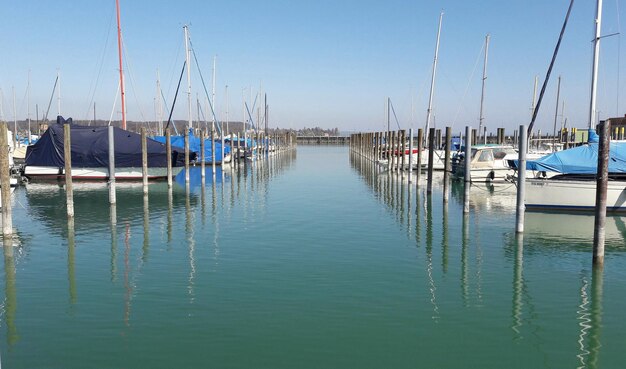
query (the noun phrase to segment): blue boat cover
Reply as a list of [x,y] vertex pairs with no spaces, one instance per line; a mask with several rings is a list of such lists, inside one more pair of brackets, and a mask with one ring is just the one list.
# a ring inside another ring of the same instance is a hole
[[[192,131],[190,129],[189,134],[189,150],[197,154],[197,160],[200,160],[201,142],[200,138],[193,135]],[[212,153],[211,142],[210,138],[205,140],[205,161],[211,163],[212,161]],[[184,136],[171,136],[171,142],[172,146],[184,147]],[[221,158],[222,148],[221,142],[217,141],[215,143],[215,155],[216,159]],[[166,141],[166,136],[156,136],[152,138],[156,141],[164,144]],[[230,146],[226,145],[225,144],[224,155],[230,154]]]
[[[71,153],[72,167],[82,168],[89,167],[107,167],[109,162],[108,155],[109,144],[108,131],[108,126],[82,126],[73,124],[71,118],[66,120],[59,116],[56,124],[51,124],[46,131],[35,144],[28,146],[25,158],[26,165],[41,166],[64,167],[64,125],[69,123],[71,131]],[[141,135],[114,127],[115,167],[142,167]],[[164,145],[151,139],[147,139],[148,167],[167,167],[166,149]],[[184,149],[172,147],[172,166],[184,166]]]
[[[591,143],[581,146],[556,152],[535,160],[531,160],[527,161],[527,170],[554,172],[565,174],[593,174],[597,173],[598,154],[598,143]],[[610,142],[609,167],[608,169],[609,173],[626,173],[626,142]]]

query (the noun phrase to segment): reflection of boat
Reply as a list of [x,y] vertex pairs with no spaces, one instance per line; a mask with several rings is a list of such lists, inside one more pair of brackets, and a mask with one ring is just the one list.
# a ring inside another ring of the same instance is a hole
[[[594,226],[594,215],[590,214],[575,214],[555,213],[527,212],[525,215],[524,225],[525,233],[534,239],[540,239],[546,241],[552,241],[561,245],[570,244],[580,244],[581,240],[585,240],[586,245],[589,247],[593,238]],[[614,243],[616,245],[623,247],[623,241],[626,236],[626,222],[621,216],[610,216],[606,218],[605,231],[606,240],[608,244]]]
[[[25,187],[26,207],[34,219],[39,219],[53,231],[64,235],[67,230],[66,198],[64,185],[55,183],[27,183]],[[105,182],[75,182],[73,186],[73,194],[75,214],[77,220],[77,226],[80,230],[101,229],[109,225],[109,185]],[[117,219],[133,221],[142,219],[144,208],[144,197],[141,182],[118,182],[116,186],[116,197],[118,205],[116,209]],[[149,202],[150,216],[156,216],[166,213],[169,207],[167,183],[154,183],[149,185]],[[176,209],[185,203],[186,191],[181,186],[175,185],[172,189],[172,206]],[[190,201],[195,205],[198,200],[196,195],[192,194]],[[92,209],[102,209],[102,211],[96,211]]]
[[[71,132],[72,179],[104,180],[109,178],[108,166],[109,162],[108,146],[109,142],[108,131],[109,127],[105,126],[91,127],[72,124],[70,119],[66,120],[59,116],[56,124],[50,125],[48,129],[35,144],[28,147],[25,166],[24,175],[30,179],[64,179],[64,125],[69,123]],[[142,159],[141,138],[139,134],[131,132],[114,127],[115,167],[115,178],[119,180],[138,180],[142,178]],[[148,179],[159,179],[167,177],[167,158],[165,145],[147,138],[148,174]],[[174,176],[181,170],[184,164],[183,150],[172,148],[172,170]]]

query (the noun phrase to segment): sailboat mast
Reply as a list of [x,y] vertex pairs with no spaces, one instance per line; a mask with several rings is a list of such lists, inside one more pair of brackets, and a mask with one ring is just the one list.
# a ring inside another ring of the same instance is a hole
[[187,71],[187,75],[188,93],[187,91],[188,99],[188,130],[192,129],[192,107],[191,86],[190,57],[189,46],[188,25],[183,26],[184,31],[185,45],[185,54]]
[[561,76],[559,76],[558,79],[557,87],[556,106],[554,118],[553,135],[553,143],[552,147],[554,153],[556,150],[556,130],[558,117],[559,105],[560,94],[561,82]]
[[428,135],[430,126],[432,111],[432,105],[434,93],[434,88],[436,76],[436,72],[438,57],[442,19],[444,14],[443,10],[440,14],[437,36],[436,43],[435,53],[432,72],[430,91],[429,98],[429,102],[427,112],[427,116],[425,128],[424,136],[425,142],[428,138]]
[[479,128],[478,135],[484,134],[483,140],[484,139],[486,144],[486,134],[483,133],[484,111],[484,106],[485,87],[487,76],[487,71],[488,51],[490,36],[488,33],[485,38],[485,46],[484,63],[483,68],[482,87],[480,105]]
[[[120,81],[121,101],[122,126],[121,128],[125,130],[126,128],[126,122],[125,99],[125,94],[123,72],[122,47],[121,29],[119,0],[116,0],[117,27],[118,48],[119,64]],[[60,86],[59,88],[59,116],[60,114]]]
[[602,6],[602,0],[597,0],[595,23],[595,29],[594,46],[592,70],[591,93],[589,117],[589,129],[595,129],[597,123],[596,118],[596,101],[597,87],[598,69],[600,49]]
[[390,99],[391,98],[387,97],[386,111],[387,125],[387,131],[390,132]]
[[226,134],[229,134],[229,102],[228,89],[228,85],[226,85],[225,88],[225,93],[226,109],[225,113],[226,123]]
[[[217,109],[215,107],[215,98],[216,94],[215,90],[216,82],[215,80],[216,76],[216,62],[217,56],[214,56],[213,60],[212,75],[212,91],[211,104],[213,107],[213,109]],[[215,117],[213,114],[212,119],[212,129],[215,130],[216,120],[215,122]]]
[[57,68],[57,102],[58,114],[56,115],[61,115],[61,85],[60,76],[60,72]]
[[27,93],[27,111],[28,131],[28,135],[27,142],[29,146],[31,143],[31,128],[30,107],[30,69],[28,72]]
[[156,94],[157,102],[157,112],[159,128],[159,132],[163,134],[163,110],[161,96],[160,74],[159,69],[157,69],[157,90]]
[[538,76],[535,76],[534,83],[533,94],[531,106],[531,117],[533,116],[536,108],[536,97],[538,82]]

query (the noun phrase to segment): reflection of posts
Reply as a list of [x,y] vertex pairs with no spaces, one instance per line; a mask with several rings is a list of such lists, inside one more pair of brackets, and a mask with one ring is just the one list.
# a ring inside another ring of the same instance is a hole
[[461,263],[461,284],[462,296],[465,307],[467,305],[468,289],[468,264],[467,260],[468,256],[469,238],[469,214],[465,212],[463,216],[462,229],[462,240]]
[[6,236],[3,240],[5,279],[5,294],[6,300],[4,309],[7,328],[7,341],[8,345],[16,344],[19,339],[17,328],[15,324],[15,320],[17,309],[16,270],[14,255],[14,247],[12,244],[12,239]]
[[448,207],[446,202],[443,206],[442,225],[442,268],[444,273],[447,273],[448,263],[448,248],[449,244],[448,235]]
[[0,172],[0,190],[2,210],[3,235],[8,236],[12,234],[12,219],[11,210],[10,187],[10,174],[8,169],[9,167],[8,148],[7,126],[6,122],[0,122],[0,148],[5,148],[0,151],[0,168],[4,168]]
[[110,214],[111,248],[111,262],[110,260],[111,268],[111,281],[115,281],[117,276],[117,262],[116,264],[117,256],[117,230],[116,225],[117,221],[116,210],[116,205],[111,203],[110,210]]
[[600,334],[601,336],[602,316],[603,282],[603,268],[595,266],[592,271],[591,302],[591,310],[590,323],[591,327],[589,333],[589,368],[597,368],[601,345]]
[[513,290],[512,313],[513,323],[512,321],[511,329],[515,332],[517,340],[522,338],[520,330],[522,323],[522,312],[523,306],[522,295],[524,290],[523,269],[523,234],[517,233],[515,239],[515,254],[514,269]]
[[144,231],[143,238],[142,259],[143,263],[147,261],[149,249],[149,200],[147,192],[143,197],[143,233]]
[[77,297],[76,287],[75,272],[75,238],[74,217],[68,219],[68,234],[67,238],[68,244],[68,275],[69,289],[70,303],[75,304]]

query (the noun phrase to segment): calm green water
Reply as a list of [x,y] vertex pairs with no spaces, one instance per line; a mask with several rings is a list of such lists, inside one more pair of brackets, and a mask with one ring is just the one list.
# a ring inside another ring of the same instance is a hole
[[448,208],[443,208],[440,176],[431,197],[399,176],[375,173],[370,164],[351,157],[346,147],[299,147],[297,151],[257,163],[243,171],[209,174],[204,187],[195,171],[189,191],[177,183],[170,196],[165,184],[150,184],[150,195],[145,199],[140,186],[118,185],[118,204],[112,217],[105,185],[76,185],[74,226],[66,222],[63,190],[57,185],[30,185],[14,193],[14,239],[5,243],[1,277],[0,354],[4,368],[577,368],[621,368],[626,361],[626,253],[624,220],[620,217],[607,219],[608,250],[603,272],[591,268],[592,217],[556,214],[527,214],[524,240],[514,237],[514,188],[473,187],[470,216],[462,215],[462,188],[453,184]]

